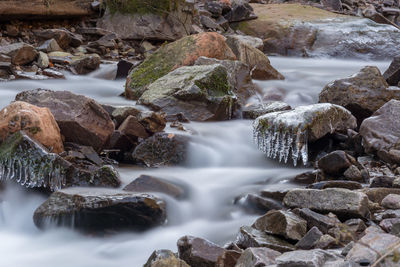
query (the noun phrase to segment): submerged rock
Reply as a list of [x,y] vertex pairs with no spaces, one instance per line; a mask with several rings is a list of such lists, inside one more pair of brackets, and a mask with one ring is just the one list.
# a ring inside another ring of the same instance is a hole
[[193,66],[182,67],[160,78],[148,86],[146,91],[142,94],[138,101],[141,104],[147,105],[156,110],[162,111],[168,114],[182,113],[191,120],[203,121],[210,120],[223,120],[230,119],[234,110],[236,98],[231,89],[226,68],[221,65],[215,64],[216,65]]
[[331,104],[313,104],[315,105],[302,106],[298,107],[293,110],[269,113],[259,117],[255,121],[253,125],[253,132],[255,142],[258,146],[268,157],[287,162],[291,153],[294,166],[301,159],[305,165],[308,161],[308,143],[313,142],[325,136],[326,134],[356,128],[356,120],[349,111],[342,107]]
[[41,228],[45,228],[53,226],[63,226],[85,231],[94,232],[132,230],[143,230],[160,225],[165,221],[166,217],[165,202],[148,194],[137,194],[129,192],[116,190],[76,188],[69,188],[60,190],[52,194],[35,212],[33,218],[37,227]]
[[182,66],[186,66],[193,65],[198,58],[202,56],[224,60],[235,60],[236,58],[232,51],[226,44],[223,36],[213,32],[214,33],[202,33],[185,37],[179,40],[169,44],[161,46],[157,51],[152,54],[141,64],[131,70],[126,81],[125,96],[130,99],[137,99],[147,90],[147,86],[168,73]]

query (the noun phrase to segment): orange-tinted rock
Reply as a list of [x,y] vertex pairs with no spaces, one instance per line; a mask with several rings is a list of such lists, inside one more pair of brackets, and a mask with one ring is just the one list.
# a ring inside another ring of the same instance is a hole
[[52,114],[48,108],[41,108],[22,101],[17,101],[12,103],[0,111],[0,140],[2,141],[12,134],[21,130],[25,131],[28,135],[56,153],[64,151],[60,130]]

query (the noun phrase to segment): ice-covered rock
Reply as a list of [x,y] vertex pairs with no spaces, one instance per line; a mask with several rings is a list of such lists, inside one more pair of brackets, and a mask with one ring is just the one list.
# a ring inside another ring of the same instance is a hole
[[355,117],[347,110],[340,106],[332,104],[313,104],[315,105],[301,106],[289,111],[284,111],[269,113],[259,117],[254,121],[253,128],[254,140],[260,149],[269,157],[286,163],[291,155],[294,165],[301,159],[305,165],[308,161],[308,143],[313,142],[325,136],[326,134],[349,129],[353,129],[357,126]]

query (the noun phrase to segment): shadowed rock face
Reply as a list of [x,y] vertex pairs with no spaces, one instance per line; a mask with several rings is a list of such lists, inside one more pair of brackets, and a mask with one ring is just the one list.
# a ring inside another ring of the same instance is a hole
[[58,191],[52,194],[34,213],[34,222],[40,228],[44,228],[54,226],[63,226],[85,231],[101,232],[106,231],[137,230],[144,230],[162,224],[166,218],[165,202],[150,195],[144,194],[136,194],[124,191],[99,189],[72,188]]

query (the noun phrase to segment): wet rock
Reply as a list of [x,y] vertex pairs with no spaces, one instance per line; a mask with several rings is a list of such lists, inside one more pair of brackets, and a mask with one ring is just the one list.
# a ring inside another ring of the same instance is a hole
[[342,188],[352,190],[361,189],[362,187],[362,185],[360,183],[352,181],[340,180],[336,180],[332,181],[325,181],[314,183],[308,186],[307,187],[307,188],[314,189],[320,189],[318,190],[329,188]]
[[101,59],[100,58],[97,54],[93,54],[91,55],[87,55],[72,62],[71,66],[73,69],[77,74],[87,74],[99,68]]
[[240,257],[242,253],[241,251],[231,250],[225,250],[223,254],[219,256],[218,260],[217,261],[216,267],[226,267],[235,266],[237,261]]
[[240,247],[244,249],[251,247],[265,247],[281,252],[291,251],[297,249],[293,245],[284,240],[253,228],[249,226],[242,226],[236,239],[236,244]]
[[140,124],[137,118],[131,115],[129,115],[123,122],[119,127],[118,129],[122,134],[127,136],[135,140],[140,137],[141,138],[145,138],[149,137],[149,135],[146,131],[142,124]]
[[193,65],[198,58],[202,56],[210,58],[214,58],[222,60],[233,60],[237,59],[225,42],[224,37],[216,33],[200,33],[200,34],[188,36],[169,44],[163,46],[147,58],[143,63],[131,70],[127,79],[125,91],[125,97],[132,99],[137,99],[147,90],[147,86],[168,73],[182,66],[186,66]]
[[43,68],[45,68],[49,67],[50,61],[49,63],[49,59],[46,53],[40,52],[38,54],[37,63],[38,67]]
[[284,204],[289,207],[294,208],[308,208],[312,210],[323,212],[331,212],[344,217],[369,217],[368,201],[368,197],[363,193],[351,191],[346,189],[336,188],[329,188],[324,190],[306,189],[294,189],[289,191],[284,198]]
[[381,203],[382,201],[387,195],[392,194],[400,194],[400,189],[396,188],[365,188],[361,191],[363,192],[367,195],[370,201],[377,203]]
[[304,184],[308,185],[314,183],[319,180],[323,176],[322,171],[317,169],[318,170],[309,171],[299,174],[294,177],[293,181],[298,184]]
[[53,116],[48,108],[41,108],[22,101],[16,101],[7,106],[0,111],[0,141],[4,141],[9,136],[21,130],[25,131],[26,134],[46,147],[51,151],[58,153],[62,152],[64,149],[59,127],[58,126]]
[[393,184],[395,177],[390,176],[386,176],[384,175],[382,176],[374,177],[371,182],[370,187],[371,188],[377,188],[382,187],[391,188]]
[[392,61],[388,69],[385,71],[383,75],[386,81],[389,85],[396,86],[399,84],[400,80],[400,56],[395,56]]
[[259,148],[270,157],[278,159],[286,163],[291,153],[294,165],[301,159],[305,165],[308,161],[308,143],[315,141],[330,133],[356,128],[356,120],[345,108],[331,104],[314,104],[316,105],[301,106],[289,111],[275,112],[266,114],[256,119],[253,125],[253,132],[255,137],[255,141]]
[[296,247],[299,249],[303,249],[306,250],[314,248],[317,243],[323,235],[323,233],[315,226],[314,225],[306,234],[306,235],[296,243]]
[[137,194],[125,191],[98,189],[71,188],[57,191],[50,196],[34,213],[34,223],[40,228],[45,228],[51,225],[69,227],[85,231],[94,232],[132,230],[144,230],[164,223],[166,217],[165,202],[150,195],[144,194]]
[[396,194],[389,194],[383,199],[381,203],[382,207],[389,209],[400,209],[400,195]]
[[289,190],[284,189],[280,190],[275,190],[268,188],[265,189],[260,192],[261,196],[266,198],[270,198],[274,200],[281,201],[283,201],[284,197],[288,191]]
[[47,69],[42,70],[42,74],[49,77],[57,79],[65,79],[65,77],[63,73],[50,68],[45,68]]
[[271,66],[270,62],[267,56],[259,50],[249,45],[245,42],[240,39],[233,37],[228,36],[226,41],[230,48],[231,48],[237,59],[248,65],[252,71],[251,74],[252,78],[262,80],[273,80],[275,79],[280,80],[284,79],[284,76]]
[[166,126],[166,121],[165,114],[157,112],[147,111],[143,111],[137,115],[138,120],[145,128],[150,134],[159,133],[157,132],[162,132]]
[[268,266],[274,264],[275,264],[275,260],[279,255],[280,257],[281,253],[277,251],[267,248],[247,248],[242,254],[238,260],[235,266],[236,267],[247,267],[251,266],[258,267]]
[[16,43],[3,46],[0,46],[0,54],[3,54],[12,58],[11,59],[12,64],[17,65],[24,65],[34,61],[37,56],[37,52],[34,47],[25,43],[21,42],[17,43]]
[[259,38],[247,35],[231,34],[226,36],[228,40],[233,43],[243,44],[247,44],[249,46],[253,47],[262,51],[264,46],[263,40]]
[[339,175],[343,174],[344,171],[350,167],[355,160],[350,158],[352,157],[350,156],[343,151],[339,150],[330,153],[326,155],[318,160],[318,168],[322,169],[325,173],[333,175]]
[[60,47],[55,39],[50,39],[48,40],[47,40],[38,47],[37,49],[40,51],[47,53],[58,51],[63,51],[61,47]]
[[146,263],[143,267],[190,267],[189,265],[182,260],[177,257],[172,251],[168,250],[156,250],[151,255]]
[[141,96],[138,101],[141,104],[147,105],[156,110],[164,112],[168,114],[175,114],[181,112],[191,120],[203,121],[210,120],[225,120],[230,119],[234,110],[236,99],[228,82],[227,69],[222,66],[217,64],[215,65],[194,66],[182,67],[160,78],[148,86],[146,91]]
[[257,219],[254,223],[252,227],[258,230],[263,231],[270,234],[279,235],[289,239],[296,240],[300,240],[306,234],[307,230],[307,222],[293,213],[289,211],[281,211],[273,210],[268,212],[263,216]]
[[319,95],[319,102],[325,102],[340,105],[351,111],[354,116],[361,122],[364,118],[368,117],[391,99],[400,99],[400,90],[393,88],[389,88],[389,86],[377,67],[367,66],[354,75],[348,78],[340,79],[326,85]]
[[135,192],[159,192],[164,193],[173,197],[179,199],[185,196],[184,190],[180,187],[161,178],[145,175],[141,175],[132,182],[125,186],[123,190]]
[[291,106],[283,102],[279,101],[268,101],[268,102],[249,104],[245,105],[242,110],[242,114],[244,119],[256,119],[256,118],[266,114],[269,113],[288,110],[291,110]]
[[339,257],[336,255],[320,249],[316,249],[312,250],[300,250],[289,252],[284,253],[280,256],[276,258],[277,267],[298,267],[302,266],[307,267],[318,267],[323,266],[328,261],[333,261],[338,259]]
[[282,209],[283,205],[280,202],[273,199],[266,198],[259,196],[255,194],[248,194],[244,197],[243,202],[243,204],[246,209],[246,210],[250,210],[250,211],[263,214],[270,210],[275,209],[277,210]]
[[156,134],[148,138],[142,142],[137,146],[132,154],[133,159],[138,162],[142,163],[149,167],[159,166],[166,165],[174,165],[181,164],[185,162],[187,158],[187,150],[189,139],[190,138],[186,136],[168,133],[156,133]]
[[125,79],[130,71],[132,67],[136,66],[137,64],[136,65],[132,62],[125,60],[120,60],[117,65],[117,70],[116,79]]
[[199,238],[191,236],[184,236],[178,240],[177,244],[179,253],[179,258],[183,260],[187,263],[192,266],[201,266],[208,267],[206,266],[214,267],[216,264],[219,256],[223,254],[225,250],[217,245],[209,241]]
[[227,69],[228,73],[228,80],[231,86],[232,90],[238,98],[239,105],[244,105],[249,97],[253,96],[256,92],[255,86],[252,82],[252,79],[250,75],[250,70],[248,66],[244,63],[239,61],[229,60],[223,60],[213,59],[204,57],[200,57],[196,60],[195,65],[208,65],[219,64],[223,66]]
[[400,162],[399,156],[398,156],[400,148],[398,148],[397,141],[399,137],[400,130],[397,125],[392,123],[400,114],[400,101],[393,99],[386,103],[373,114],[373,116],[363,121],[360,127],[360,133],[363,138],[363,146],[367,153],[377,153],[379,157],[386,161],[396,163]]
[[362,173],[355,165],[351,165],[343,174],[346,179],[353,181],[358,181],[363,182],[364,179]]
[[113,110],[111,114],[112,118],[116,120],[117,124],[117,126],[121,125],[128,117],[128,116],[132,116],[137,117],[137,115],[142,111],[136,107],[126,106],[128,107],[118,107]]
[[108,113],[95,101],[82,95],[77,95],[67,91],[53,91],[40,89],[28,91],[20,93],[16,96],[16,101],[24,101],[40,107],[46,107],[50,109],[60,128],[62,134],[67,142],[72,142],[84,145],[91,146],[97,150],[102,148],[110,137],[114,130],[114,125]]

